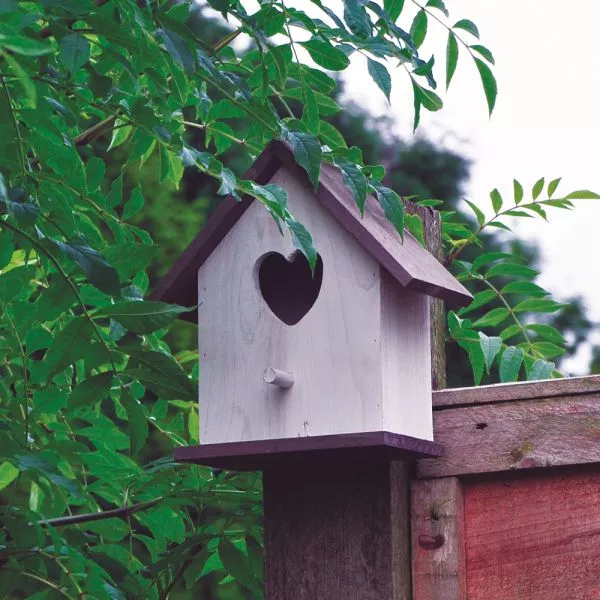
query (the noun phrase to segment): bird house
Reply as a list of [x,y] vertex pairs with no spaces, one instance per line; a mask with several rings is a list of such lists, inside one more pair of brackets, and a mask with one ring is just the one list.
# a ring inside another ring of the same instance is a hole
[[372,197],[362,217],[336,168],[324,163],[316,191],[285,145],[273,142],[256,161],[247,176],[259,183],[275,183],[287,191],[289,211],[309,229],[319,256],[313,273],[305,259],[257,200],[225,198],[196,238],[152,294],[155,299],[200,307],[194,316],[199,326],[200,446],[215,459],[228,453],[258,455],[291,450],[392,445],[433,454],[431,362],[430,349],[430,296],[464,304],[471,294],[408,232],[402,240]]

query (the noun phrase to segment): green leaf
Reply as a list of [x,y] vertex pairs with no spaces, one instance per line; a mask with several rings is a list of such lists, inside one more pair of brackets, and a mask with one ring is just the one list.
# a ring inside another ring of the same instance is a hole
[[509,317],[510,313],[509,308],[495,308],[476,321],[474,324],[475,327],[494,327],[499,325]]
[[478,44],[474,44],[469,46],[470,49],[476,52],[480,55],[491,64],[496,64],[492,53],[489,49],[484,46]]
[[162,29],[162,39],[166,49],[173,58],[177,64],[183,68],[188,75],[192,75],[195,73],[197,64],[195,55],[182,36],[175,32],[167,29]]
[[48,386],[35,392],[32,404],[32,412],[39,414],[56,414],[66,406],[67,400],[65,391],[61,388],[53,386]]
[[485,274],[485,278],[488,279],[499,276],[522,276],[531,278],[539,274],[534,269],[520,264],[507,262],[503,262],[492,266]]
[[388,101],[390,101],[391,85],[391,77],[386,67],[382,64],[369,58],[368,59],[368,71],[372,79],[384,94]]
[[482,332],[479,332],[480,345],[483,353],[486,370],[489,373],[494,360],[500,351],[502,346],[502,339],[499,337],[489,337]]
[[492,290],[485,290],[478,293],[473,297],[473,301],[465,308],[461,309],[460,314],[464,315],[470,312],[488,304],[492,301],[497,298],[497,294]]
[[445,5],[443,0],[428,0],[426,6],[429,7],[435,8],[439,10],[447,17],[449,16],[449,13]]
[[90,247],[82,239],[76,239],[69,242],[64,242],[57,240],[51,240],[68,258],[77,263],[92,284],[105,293],[112,295],[116,295],[120,294],[120,282],[117,272],[104,258],[102,254]]
[[74,33],[63,37],[60,41],[58,59],[72,75],[75,73],[89,60],[90,51],[89,42],[84,36],[79,33]]
[[504,329],[500,334],[500,336],[505,343],[509,339],[522,332],[522,327],[518,324],[513,324]]
[[491,115],[495,106],[497,94],[497,84],[494,76],[489,66],[480,59],[474,58],[476,65],[478,69],[488,105],[489,113]]
[[98,310],[95,316],[106,317],[110,317],[118,322],[124,327],[130,331],[140,334],[150,333],[169,325],[182,313],[188,312],[192,309],[170,304],[154,301],[136,301],[132,302],[120,302],[102,308]]
[[358,166],[354,163],[341,158],[335,158],[335,165],[341,170],[344,183],[351,193],[355,202],[358,207],[361,214],[364,214],[364,209],[367,197],[368,187],[366,178]]
[[326,69],[333,71],[341,71],[348,67],[350,62],[347,56],[341,51],[328,42],[314,38],[306,42],[302,42],[301,45],[306,48],[314,62]]
[[565,199],[600,199],[600,195],[594,192],[587,190],[578,190],[568,194]]
[[455,36],[452,32],[448,32],[448,36],[446,50],[446,89],[448,89],[455,72],[458,62],[459,50],[458,43]]
[[44,366],[50,376],[60,372],[76,361],[82,358],[87,354],[94,331],[92,323],[86,317],[78,317],[69,322],[55,337],[53,343],[49,348],[44,359]]
[[439,110],[443,107],[443,103],[440,97],[433,91],[423,87],[419,85],[413,80],[413,90],[415,91],[419,101],[425,109],[429,110],[434,112]]
[[292,151],[297,162],[306,171],[315,190],[318,186],[322,157],[321,145],[316,137],[309,133],[293,131],[287,131],[284,135],[284,140],[290,143],[292,147]]
[[405,227],[416,240],[424,247],[426,246],[425,234],[424,231],[423,222],[419,215],[413,214],[405,213]]
[[3,48],[20,55],[27,56],[39,56],[47,54],[52,51],[52,47],[48,44],[39,41],[28,37],[16,35],[9,35],[0,33],[0,50]]
[[535,183],[532,189],[532,198],[535,200],[539,197],[544,188],[545,182],[545,178],[542,177]]
[[310,132],[314,134],[319,134],[319,111],[315,95],[311,88],[308,86],[303,86],[303,100],[304,104],[302,117],[302,121]]
[[550,325],[542,324],[527,324],[526,328],[541,337],[560,346],[565,346],[566,341],[562,334],[554,327]]
[[551,181],[548,185],[548,197],[552,197],[554,193],[555,193],[562,178],[559,177]]
[[319,133],[320,139],[332,149],[336,149],[341,147],[346,148],[346,143],[344,138],[337,128],[325,121],[321,120],[319,123]]
[[544,298],[531,298],[523,301],[513,308],[513,312],[517,313],[529,311],[527,312],[551,313],[556,312],[568,305],[558,303],[550,299]]
[[500,373],[500,379],[502,383],[517,381],[519,373],[524,357],[524,350],[519,347],[509,346],[504,352],[501,358],[499,371]]
[[123,144],[129,137],[133,130],[131,126],[123,124],[125,123],[117,119],[113,128],[111,141],[108,147],[109,151]]
[[561,355],[565,353],[566,349],[550,342],[546,341],[537,341],[533,343],[533,348],[535,352],[543,356],[547,359],[550,359]]
[[263,202],[277,222],[280,219],[284,219],[288,216],[287,207],[287,192],[282,188],[275,184],[267,184],[262,186],[253,183],[252,188],[254,196],[262,202]]
[[481,37],[480,36],[477,26],[471,21],[467,19],[461,19],[453,25],[453,28],[461,29],[468,32],[477,38]]
[[69,409],[72,410],[81,406],[92,406],[105,399],[108,395],[112,386],[113,376],[113,372],[105,372],[87,378],[74,388],[68,397],[67,402]]
[[503,200],[501,195],[499,191],[495,188],[490,194],[490,198],[492,203],[493,208],[496,214],[499,213],[503,205]]
[[477,334],[474,332],[470,332],[474,335],[475,339],[457,339],[457,342],[460,347],[467,351],[473,374],[475,385],[479,385],[483,376],[485,366],[485,362],[483,354]]
[[249,559],[247,555],[237,548],[224,536],[219,545],[219,555],[226,571],[237,581],[253,593],[255,598],[263,598],[263,594],[262,587],[257,580],[255,576]]
[[480,227],[482,227],[485,223],[485,216],[483,212],[472,202],[468,200],[465,199],[465,201],[472,210],[475,215],[475,216]]
[[305,256],[313,273],[317,262],[317,253],[313,245],[312,237],[306,228],[300,223],[294,219],[288,219],[287,222],[288,227],[292,235],[292,239],[295,247],[299,249]]
[[424,10],[420,10],[416,15],[412,23],[410,30],[410,35],[416,48],[419,48],[422,44],[426,36],[427,32],[428,21],[427,14]]
[[390,18],[392,22],[396,22],[401,13],[403,9],[405,0],[384,0],[384,8]]
[[384,211],[386,217],[394,226],[397,232],[398,232],[402,238],[404,233],[405,213],[404,203],[401,198],[392,190],[378,183],[373,186],[378,201]]
[[144,446],[149,434],[149,430],[146,413],[140,402],[124,389],[121,394],[121,401],[127,412],[128,428],[130,443],[130,448],[133,455],[137,454]]
[[216,149],[216,155],[221,154],[230,148],[233,143],[233,138],[235,137],[234,132],[230,125],[224,122],[219,121],[211,124],[209,128],[207,128],[207,145],[213,139]]
[[531,368],[528,375],[528,381],[548,379],[551,375],[555,367],[555,364],[541,359],[537,359],[534,363]]
[[156,394],[160,398],[166,400],[178,399],[182,400],[197,401],[197,392],[196,388],[177,363],[169,356],[161,352],[146,350],[131,346],[124,346],[119,349],[130,357],[126,372]]
[[0,191],[0,213],[3,206],[9,214],[22,226],[27,227],[33,225],[37,219],[39,212],[39,208],[35,205],[28,202],[24,202],[25,197],[21,188],[13,188],[3,195]]
[[37,96],[36,88],[31,78],[28,73],[12,55],[8,53],[0,53],[0,56],[3,56],[7,63],[18,78],[23,88],[27,102],[27,106],[30,108],[36,108]]
[[372,24],[365,8],[364,5],[357,0],[344,0],[344,19],[352,33],[361,38],[365,39],[370,37],[372,32]]
[[549,294],[545,289],[532,282],[526,281],[512,281],[502,288],[501,293],[504,295],[512,293],[531,296],[545,296]]
[[106,166],[103,160],[93,155],[86,163],[86,183],[89,191],[94,191],[100,189],[104,180],[106,168]]
[[131,193],[130,198],[127,202],[124,207],[123,214],[123,219],[129,219],[139,212],[143,207],[144,203],[144,199],[139,185],[133,189]]
[[0,490],[4,489],[14,481],[19,474],[21,472],[9,462],[3,462],[0,466]]

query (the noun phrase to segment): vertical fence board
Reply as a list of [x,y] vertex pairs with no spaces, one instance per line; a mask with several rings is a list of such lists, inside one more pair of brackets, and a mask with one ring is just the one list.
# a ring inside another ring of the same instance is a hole
[[576,471],[553,471],[524,477],[506,474],[491,479],[475,480],[464,485],[466,525],[465,529],[468,594],[469,600],[591,600],[600,598],[600,472],[580,469]]
[[413,600],[466,600],[465,548],[464,543],[464,514],[462,484],[457,478],[441,478],[443,479],[414,481],[412,485],[412,562]]

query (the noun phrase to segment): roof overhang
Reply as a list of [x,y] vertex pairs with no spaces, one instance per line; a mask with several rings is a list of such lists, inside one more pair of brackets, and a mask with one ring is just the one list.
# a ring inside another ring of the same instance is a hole
[[[464,286],[425,248],[410,233],[405,232],[403,240],[384,214],[379,204],[372,196],[368,198],[363,217],[359,211],[350,192],[343,182],[341,172],[334,166],[323,163],[316,193],[317,198],[335,218],[403,287],[442,299],[455,306],[469,304],[473,297]],[[208,219],[204,227],[150,294],[151,299],[192,307],[197,304],[197,274],[198,270],[255,199],[247,196],[238,201],[231,196],[227,196]],[[259,184],[266,184],[280,168],[285,167],[306,178],[306,174],[297,164],[289,147],[281,142],[275,141],[270,143],[244,175],[244,179],[250,179]],[[181,315],[186,320],[197,322],[196,310]]]

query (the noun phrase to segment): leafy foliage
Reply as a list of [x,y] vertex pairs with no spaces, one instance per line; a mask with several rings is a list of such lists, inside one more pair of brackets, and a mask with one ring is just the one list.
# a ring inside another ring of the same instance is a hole
[[[323,161],[337,165],[361,212],[372,193],[402,236],[406,224],[418,235],[418,223],[406,217],[401,197],[382,181],[386,169],[365,163],[361,149],[348,144],[330,118],[340,109],[332,97],[337,83],[326,71],[346,70],[357,53],[367,58],[369,74],[389,100],[391,89],[390,65],[402,67],[414,92],[415,128],[422,110],[436,111],[443,107],[434,75],[435,58],[423,59],[418,51],[435,23],[448,29],[446,79],[449,86],[462,44],[479,71],[490,111],[496,96],[492,54],[483,46],[465,42],[480,35],[475,25],[463,19],[448,27],[444,2],[431,0],[407,21],[403,0],[385,0],[384,5],[346,0],[335,11],[313,0],[326,22],[278,1],[262,5],[250,15],[240,2],[212,0],[208,4],[233,26],[219,41],[197,35],[198,7],[187,2],[116,0],[44,0],[40,2],[0,1],[0,342],[3,352],[0,385],[0,491],[3,500],[0,564],[5,592],[35,597],[164,599],[182,587],[211,590],[212,597],[262,596],[261,485],[257,474],[230,474],[173,462],[163,449],[198,442],[197,351],[170,352],[164,330],[185,309],[144,300],[150,283],[146,272],[158,253],[147,231],[133,223],[157,186],[178,188],[186,169],[215,180],[217,194],[255,197],[313,265],[317,258],[310,234],[291,214],[284,189],[243,179],[228,159],[235,148],[251,160],[274,138],[287,143],[315,186]],[[494,193],[494,218],[473,231],[446,215],[443,232],[451,250],[449,262],[458,265],[465,282],[486,286],[493,295],[476,296],[477,310],[498,299],[503,304],[473,321],[450,313],[450,333],[469,354],[476,374],[492,368],[499,355],[502,379],[516,379],[523,361],[531,379],[549,375],[560,335],[546,324],[528,324],[520,315],[561,309],[531,286],[532,272],[502,256],[468,265],[457,260],[464,247],[475,243],[484,227],[500,224],[502,198]],[[530,335],[521,345],[505,347],[509,332],[495,337],[478,329],[502,324],[511,317],[515,334]],[[157,178],[150,190],[139,186],[131,174],[150,164]],[[544,215],[543,182],[533,190],[533,201],[517,209]],[[561,199],[563,209],[588,192],[576,192]],[[251,45],[246,53],[235,51],[241,39]],[[515,278],[498,290],[496,278]],[[551,182],[547,193],[552,197],[559,183]],[[503,302],[513,292],[518,303]]]
[[[514,180],[512,201],[507,203],[498,189],[491,190],[490,197],[492,215],[488,218],[475,203],[466,201],[478,224],[473,231],[466,223],[457,221],[456,213],[444,213],[443,238],[449,250],[446,263],[457,269],[459,279],[474,286],[477,291],[470,305],[449,316],[451,337],[468,352],[476,384],[481,381],[485,368],[488,373],[496,361],[501,382],[516,381],[523,367],[528,379],[540,379],[559,374],[553,361],[566,352],[566,341],[556,327],[534,321],[562,310],[566,306],[549,298],[549,293],[533,281],[539,273],[524,263],[520,257],[502,252],[486,252],[478,254],[472,263],[458,259],[468,246],[480,244],[479,238],[486,228],[493,227],[510,231],[505,217],[531,218],[540,217],[547,219],[547,208],[573,209],[573,199],[600,199],[596,193],[586,190],[577,190],[556,198],[560,178],[547,183],[542,177],[532,187],[530,201],[526,201],[524,189],[520,182]],[[479,329],[494,330],[498,335],[490,336]],[[472,313],[480,315],[473,321]]]

